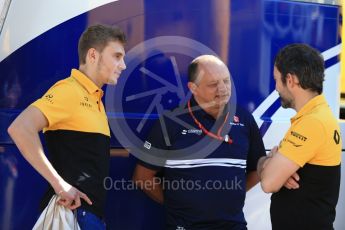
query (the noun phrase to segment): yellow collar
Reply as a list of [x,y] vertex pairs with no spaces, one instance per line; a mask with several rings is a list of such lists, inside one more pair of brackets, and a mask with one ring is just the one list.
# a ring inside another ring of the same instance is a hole
[[96,92],[100,92],[102,96],[103,94],[103,90],[99,88],[98,87],[93,81],[88,78],[85,74],[80,71],[76,69],[72,69],[71,74],[71,76],[75,78],[90,94],[94,94]]
[[304,115],[308,113],[313,110],[316,106],[323,104],[327,104],[326,100],[323,94],[322,94],[313,98],[304,105],[301,109],[295,116],[291,118],[291,122],[292,122],[298,119]]

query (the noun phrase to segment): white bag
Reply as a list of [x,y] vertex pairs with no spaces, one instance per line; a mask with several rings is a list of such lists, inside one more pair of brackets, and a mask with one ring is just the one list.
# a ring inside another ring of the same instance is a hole
[[33,230],[80,230],[76,217],[70,209],[64,207],[64,206],[57,204],[58,196],[54,195],[47,206],[41,214],[39,218],[33,228]]

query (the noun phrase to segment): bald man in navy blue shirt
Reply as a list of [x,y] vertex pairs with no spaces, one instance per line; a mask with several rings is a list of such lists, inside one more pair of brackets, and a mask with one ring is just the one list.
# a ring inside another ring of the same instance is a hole
[[155,201],[164,204],[166,212],[166,229],[208,229],[247,229],[243,209],[246,192],[260,181],[255,170],[259,158],[266,155],[264,145],[254,118],[250,113],[230,102],[231,92],[231,83],[229,69],[219,58],[209,55],[203,55],[193,60],[188,69],[188,87],[192,94],[186,105],[175,109],[173,113],[178,114],[178,119],[160,118],[165,120],[162,128],[162,121],[157,121],[143,145],[143,151],[164,158],[163,164],[159,165],[150,162],[139,160],[133,175],[133,179],[142,190]]

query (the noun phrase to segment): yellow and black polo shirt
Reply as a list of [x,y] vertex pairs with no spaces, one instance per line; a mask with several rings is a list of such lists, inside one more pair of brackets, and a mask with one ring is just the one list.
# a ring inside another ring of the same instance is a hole
[[307,103],[291,120],[291,126],[280,144],[278,151],[289,159],[293,161],[301,167],[298,171],[300,178],[299,184],[301,188],[294,190],[289,190],[284,187],[278,192],[272,195],[271,200],[271,217],[273,229],[311,229],[315,230],[320,229],[333,229],[333,222],[335,218],[335,210],[339,195],[340,179],[340,170],[341,152],[342,144],[339,125],[327,103],[323,95],[318,95]]
[[[43,97],[31,104],[36,107],[44,114],[50,124],[43,130],[51,162],[62,178],[88,195],[94,204],[90,206],[83,201],[82,208],[89,210],[99,216],[104,216],[103,214],[106,192],[103,185],[104,178],[108,176],[109,166],[110,132],[104,107],[101,99],[103,95],[103,91],[96,86],[88,77],[78,70],[73,69],[70,77],[59,81],[50,88]],[[46,205],[54,191],[50,188],[45,197],[42,203],[43,208]]]

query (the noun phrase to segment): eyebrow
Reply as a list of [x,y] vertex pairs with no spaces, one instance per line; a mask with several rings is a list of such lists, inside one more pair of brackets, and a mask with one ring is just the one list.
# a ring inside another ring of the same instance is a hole
[[124,56],[124,53],[123,52],[119,52],[117,51],[113,54],[118,55]]

